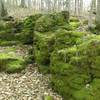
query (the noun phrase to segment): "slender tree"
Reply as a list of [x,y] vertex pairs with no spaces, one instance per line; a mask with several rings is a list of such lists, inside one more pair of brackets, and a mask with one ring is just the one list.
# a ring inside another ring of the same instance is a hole
[[97,27],[100,31],[100,0],[97,0],[97,8],[96,21]]
[[[93,14],[96,8],[96,0],[92,0],[90,6],[89,16],[88,23],[89,28],[93,27],[93,15],[95,14]],[[99,4],[99,6],[100,6],[100,5]],[[99,9],[99,11],[100,11],[100,10]],[[100,1],[100,0],[99,0],[99,1]]]
[[22,8],[26,7],[26,5],[25,0],[21,0],[21,7],[24,7]]
[[4,5],[4,1],[2,0],[0,0],[0,18],[5,17],[7,14],[7,10]]

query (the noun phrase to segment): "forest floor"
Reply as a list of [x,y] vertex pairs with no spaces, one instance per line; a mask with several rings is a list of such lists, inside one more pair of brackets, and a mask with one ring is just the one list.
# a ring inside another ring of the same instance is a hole
[[[10,74],[4,72],[0,72],[0,100],[46,100],[42,98],[45,98],[45,96],[49,96],[53,98],[55,100],[62,100],[62,98],[60,96],[53,92],[51,88],[50,89],[48,82],[49,84],[49,79],[48,77],[43,75],[39,73],[38,68],[32,64],[31,64],[27,66],[27,68],[20,73],[16,73]],[[12,50],[12,48],[12,47],[9,47],[5,46],[7,47],[0,47],[0,55],[1,53],[16,54],[18,56],[20,56],[24,58],[27,54],[27,49],[25,49],[26,47],[25,48],[17,46],[13,46],[13,48]],[[15,50],[13,50],[14,49],[15,47]]]

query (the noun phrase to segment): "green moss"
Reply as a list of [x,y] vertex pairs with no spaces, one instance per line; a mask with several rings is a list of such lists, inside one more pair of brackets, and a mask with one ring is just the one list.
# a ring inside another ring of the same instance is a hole
[[24,61],[18,60],[14,61],[12,61],[7,64],[5,71],[9,73],[19,72],[25,68],[25,66],[23,62]]
[[44,99],[42,100],[52,100],[54,99],[50,96],[44,96]]
[[55,32],[57,33],[55,39],[56,39],[55,44],[55,48],[59,49],[71,47],[72,46],[78,44],[78,43],[85,34],[84,32],[71,31],[67,31],[62,29],[58,30]]
[[11,58],[7,59],[0,59],[0,71],[4,71],[10,73],[18,72],[25,68],[23,60],[22,60]]
[[28,58],[27,56],[25,60],[26,62],[26,63],[30,64],[34,62],[34,55],[28,55]]
[[69,17],[69,13],[67,12],[62,11],[64,12],[50,14],[47,14],[39,18],[36,22],[35,27],[35,31],[44,32],[46,32],[57,29],[59,25],[60,26],[66,23],[68,23]]
[[54,35],[48,35],[50,36],[36,32],[35,35],[34,49],[33,53],[34,51],[35,53],[34,52],[35,60],[35,61],[40,64],[44,64],[45,65],[46,64],[47,66],[50,62],[50,53],[51,53],[53,49],[54,39]]
[[74,96],[75,100],[95,100],[93,98],[90,94],[88,89],[85,88],[77,92],[75,92]]
[[0,31],[1,31],[5,30],[3,31],[7,32],[11,31],[12,25],[12,23],[8,22],[10,23],[6,23],[6,22],[1,20],[0,23]]
[[15,55],[15,53],[14,52],[8,53],[6,52],[8,51],[4,51],[7,53],[0,53],[0,71],[4,71],[9,73],[18,72],[22,70],[24,67],[25,69],[24,61],[22,57]]
[[70,16],[70,22],[79,22],[79,19],[76,17],[72,16],[71,18]]
[[[90,95],[88,95],[92,92],[94,92],[94,88],[91,92],[91,90],[87,91],[83,89],[87,83],[89,83],[91,84],[94,79],[94,77],[99,78],[99,70],[100,62],[99,64],[100,59],[99,54],[100,56],[100,37],[95,35],[91,35],[93,36],[88,36],[85,40],[84,42],[83,36],[82,41],[82,42],[79,43],[75,45],[71,45],[71,48],[70,46],[66,47],[63,41],[64,46],[61,48],[65,48],[63,49],[60,48],[53,51],[50,62],[51,60],[50,72],[52,75],[52,76],[51,80],[53,85],[52,86],[54,90],[61,94],[64,98],[64,100],[67,98],[65,94],[67,93],[68,95],[70,94],[69,98],[71,99],[72,98],[76,100],[85,100],[83,99],[89,100],[87,99],[95,100],[96,97],[97,99],[99,95],[98,95],[94,97]],[[70,91],[68,94],[67,88],[64,92],[65,87],[70,89]],[[66,83],[64,86],[64,88],[63,89],[63,84]],[[59,39],[63,38],[60,35],[60,37]],[[62,44],[59,44],[57,47],[60,45],[62,46]],[[70,42],[71,43],[75,44],[76,43]],[[57,77],[54,79],[55,75]],[[66,39],[68,38],[64,38]],[[59,85],[58,83],[59,81]],[[61,77],[63,78],[60,78]],[[77,92],[78,91],[80,92]]]
[[62,26],[60,27],[68,31],[76,30],[81,24],[77,18],[75,17],[71,17],[69,23],[65,24]]
[[35,27],[35,31],[44,32],[48,31],[52,29],[54,25],[54,20],[53,20],[51,15],[45,15],[41,17],[36,21]]
[[16,45],[18,43],[19,39],[17,37],[15,32],[14,31],[14,27],[15,23],[13,22],[6,22],[4,21],[1,25],[2,27],[0,31],[0,46],[12,45]]
[[66,77],[65,76],[61,77],[63,76],[53,75],[53,77],[51,79],[51,85],[54,91],[58,93],[64,98],[66,98],[64,100],[68,99],[69,100],[71,99],[71,93],[70,95],[71,91],[70,89],[67,81],[68,81]]
[[19,41],[12,41],[0,40],[0,46],[11,46],[19,44]]
[[100,23],[96,21],[96,28],[99,32],[100,30]]
[[83,20],[83,25],[88,25],[88,20]]
[[69,23],[72,30],[73,30],[77,29],[80,25],[80,22],[71,22]]
[[94,79],[94,80],[91,84],[87,84],[90,86],[88,87],[84,87],[80,90],[76,92],[75,92],[73,96],[75,100],[98,100],[100,97],[99,93],[100,95],[100,79]]
[[45,65],[47,66],[43,65],[39,65],[38,69],[40,73],[45,74],[43,75],[48,74],[50,74],[50,70],[49,66]]

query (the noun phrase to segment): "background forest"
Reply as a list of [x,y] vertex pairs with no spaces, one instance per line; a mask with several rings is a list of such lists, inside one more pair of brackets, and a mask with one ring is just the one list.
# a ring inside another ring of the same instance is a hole
[[100,0],[0,0],[0,91],[0,100],[59,100],[99,100],[100,98],[100,39]]

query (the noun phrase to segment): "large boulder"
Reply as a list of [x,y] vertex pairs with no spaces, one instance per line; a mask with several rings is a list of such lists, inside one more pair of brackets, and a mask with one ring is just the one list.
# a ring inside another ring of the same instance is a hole
[[38,14],[30,16],[20,23],[18,23],[15,27],[17,33],[20,33],[16,35],[20,36],[19,37],[21,42],[25,43],[26,44],[32,44],[33,42],[33,41],[34,27],[36,22],[38,19],[39,18],[43,15],[42,14]]
[[85,35],[87,33],[83,32],[71,31],[67,31],[64,29],[60,29],[55,32],[56,34],[55,39],[56,39],[55,43],[55,47],[56,49],[60,49],[70,47],[76,45],[81,42],[81,40]]
[[25,68],[24,59],[18,56],[18,58],[15,54],[11,53],[13,54],[1,53],[0,54],[0,71],[4,71],[10,73],[19,72],[23,69]]
[[[87,100],[88,100],[88,91],[85,93],[84,90],[80,90],[86,87],[88,86],[86,85],[91,85],[94,80],[95,79],[99,79],[100,77],[100,73],[99,75],[100,70],[99,65],[100,67],[100,36],[96,36],[95,35],[91,36],[88,36],[83,38],[81,43],[76,45],[76,46],[73,45],[72,47],[60,49],[53,51],[52,55],[51,56],[51,64],[50,71],[52,74],[51,83],[54,90],[57,91],[66,99],[66,95],[67,97],[69,94],[69,98],[74,98],[74,97],[71,96],[75,96],[75,100],[76,99],[78,100],[82,100],[85,98]],[[63,85],[65,89],[66,88],[68,88],[68,90],[66,89],[66,91],[63,90]],[[86,94],[82,94],[80,95],[77,93],[80,93],[83,92]],[[76,96],[74,95],[76,92],[78,96],[83,96],[81,97]],[[90,90],[90,92],[94,92],[96,90]],[[100,97],[99,96],[97,93],[96,98]],[[61,85],[60,83],[58,84],[57,82],[60,82],[61,80]],[[65,94],[68,93],[68,95]],[[84,98],[83,99],[79,99],[82,98]],[[95,100],[94,98],[93,100]],[[78,91],[80,92],[77,92]]]
[[65,11],[58,13],[47,14],[39,18],[36,22],[35,27],[35,31],[44,32],[45,32],[57,29],[57,27],[63,25],[64,23],[68,23],[69,17],[69,12]]
[[35,33],[34,37],[35,35],[34,43],[34,52],[33,50],[34,54],[34,55],[36,63],[43,65],[49,65],[50,61],[50,54],[53,50],[53,46],[55,42],[53,41],[55,41],[54,38],[54,34],[50,35],[47,35],[52,33],[50,33],[42,34],[38,32],[35,32]]

